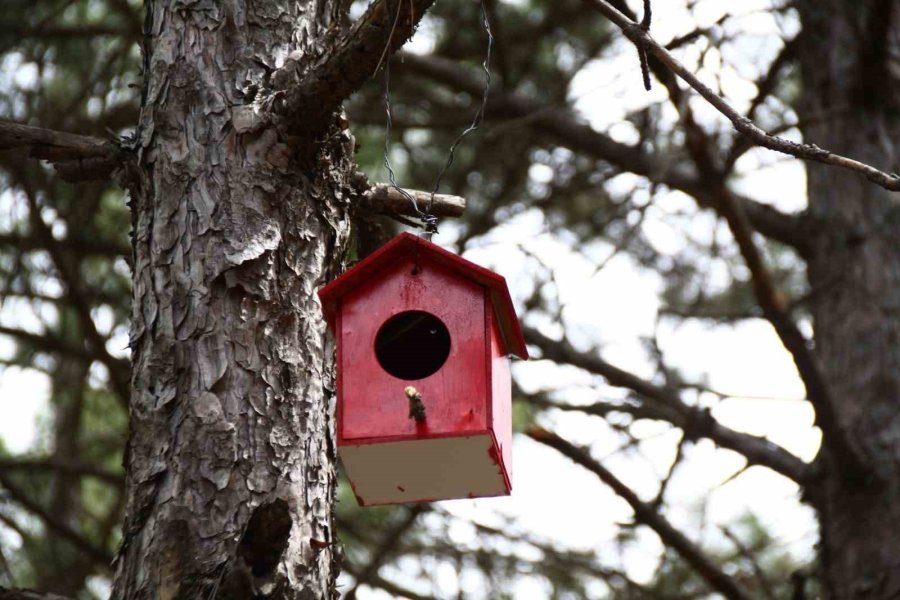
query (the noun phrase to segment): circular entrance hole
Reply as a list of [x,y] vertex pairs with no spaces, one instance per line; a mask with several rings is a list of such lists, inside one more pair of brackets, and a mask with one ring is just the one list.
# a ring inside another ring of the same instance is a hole
[[440,319],[430,313],[413,310],[399,313],[388,319],[380,328],[375,339],[375,351],[378,362],[386,372],[400,379],[407,380],[423,379],[439,370],[446,360],[450,351],[450,337],[448,329]]

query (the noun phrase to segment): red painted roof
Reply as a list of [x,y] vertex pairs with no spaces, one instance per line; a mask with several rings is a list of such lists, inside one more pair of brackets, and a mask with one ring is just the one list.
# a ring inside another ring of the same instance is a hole
[[371,281],[380,271],[400,258],[418,252],[444,267],[487,289],[502,333],[507,352],[520,358],[527,359],[528,353],[521,329],[505,280],[502,276],[463,258],[413,234],[405,232],[397,236],[318,291],[328,324],[333,328],[336,314],[341,298],[361,284]]

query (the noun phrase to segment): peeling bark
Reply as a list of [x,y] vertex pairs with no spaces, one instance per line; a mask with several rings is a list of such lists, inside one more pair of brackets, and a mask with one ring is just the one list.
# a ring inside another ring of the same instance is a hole
[[[844,431],[865,451],[876,480],[848,482],[831,469],[833,456],[828,438],[823,440],[821,484],[810,492],[810,500],[820,513],[822,576],[828,598],[896,598],[900,592],[900,335],[900,214],[896,195],[826,166],[808,165],[809,213],[826,225],[814,242],[808,257],[810,285],[816,292],[813,307],[816,349],[831,386]],[[810,139],[822,140],[824,146],[890,172],[900,170],[900,80],[888,65],[900,54],[900,8],[897,3],[872,0],[851,4],[837,0],[806,0],[798,4],[803,26],[798,46],[803,88],[800,111],[806,115],[835,114],[835,119],[811,119],[803,134]],[[872,48],[881,48],[875,57]]]
[[354,171],[352,136],[331,123],[320,124],[318,139],[289,138],[270,126],[248,126],[247,118],[263,109],[255,94],[269,73],[291,57],[313,56],[321,52],[338,3],[312,0],[220,1],[148,0],[145,28],[145,91],[140,123],[137,172],[129,172],[134,228],[131,430],[126,459],[127,501],[123,541],[115,565],[114,598],[330,598],[335,592],[332,510],[335,489],[332,355],[314,291],[339,271],[349,232],[350,177]]

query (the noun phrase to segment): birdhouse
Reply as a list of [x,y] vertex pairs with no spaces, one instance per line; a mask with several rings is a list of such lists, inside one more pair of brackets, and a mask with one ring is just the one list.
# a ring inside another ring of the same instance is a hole
[[410,233],[399,235],[319,291],[324,313],[337,339],[337,430],[339,454],[359,502],[362,506],[505,495],[511,492],[511,387],[509,355],[527,359],[527,350],[504,278]]

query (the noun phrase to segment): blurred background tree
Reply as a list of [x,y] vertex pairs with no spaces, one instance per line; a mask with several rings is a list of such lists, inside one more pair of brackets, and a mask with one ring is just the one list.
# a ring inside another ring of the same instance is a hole
[[[490,99],[484,125],[461,145],[441,190],[468,198],[464,219],[442,223],[437,242],[500,270],[511,283],[536,360],[515,370],[516,453],[532,458],[559,452],[578,464],[516,460],[517,479],[539,479],[559,492],[545,509],[598,532],[592,546],[535,532],[517,519],[522,504],[459,503],[359,510],[345,485],[338,498],[338,526],[345,557],[340,589],[346,598],[706,598],[894,597],[899,590],[897,473],[898,293],[897,197],[852,173],[807,163],[808,185],[798,162],[755,148],[654,58],[649,64],[654,89],[644,93],[635,48],[591,3],[580,0],[485,0],[494,38]],[[47,396],[30,446],[0,447],[0,583],[81,598],[106,597],[123,513],[122,454],[127,434],[130,219],[125,192],[107,182],[65,183],[48,165],[11,150],[0,152],[0,358],[8,373],[39,373],[35,389],[5,386],[0,417]],[[900,10],[892,0],[728,3],[720,0],[687,0],[657,7],[651,34],[762,128],[819,144],[888,171],[898,170]],[[0,116],[45,128],[105,138],[132,132],[140,106],[141,5],[133,0],[6,0],[0,23]],[[440,0],[427,16],[411,47],[393,61],[393,142],[389,153],[404,187],[430,190],[451,146],[479,103],[485,42],[478,2]],[[766,353],[799,365],[800,377],[789,367],[786,387],[802,398],[770,402],[739,390],[716,390],[702,365],[666,340],[699,323],[706,334],[739,331],[733,358],[758,379],[771,375],[753,363]],[[706,498],[748,476],[783,512],[820,525],[796,545],[751,509],[726,523],[705,520]],[[352,98],[346,107],[360,168],[373,181],[383,181],[384,114],[378,77]],[[389,218],[360,213],[360,237],[400,226]],[[583,486],[585,468],[628,502],[630,513],[604,489]],[[821,449],[810,424],[811,402],[824,433]],[[791,353],[767,330],[744,325],[767,318]],[[619,314],[590,307],[610,305],[597,294],[618,296]],[[803,412],[783,432],[776,425],[799,404]],[[642,7],[619,0],[611,3],[634,19]],[[733,470],[714,483],[699,473]]]

